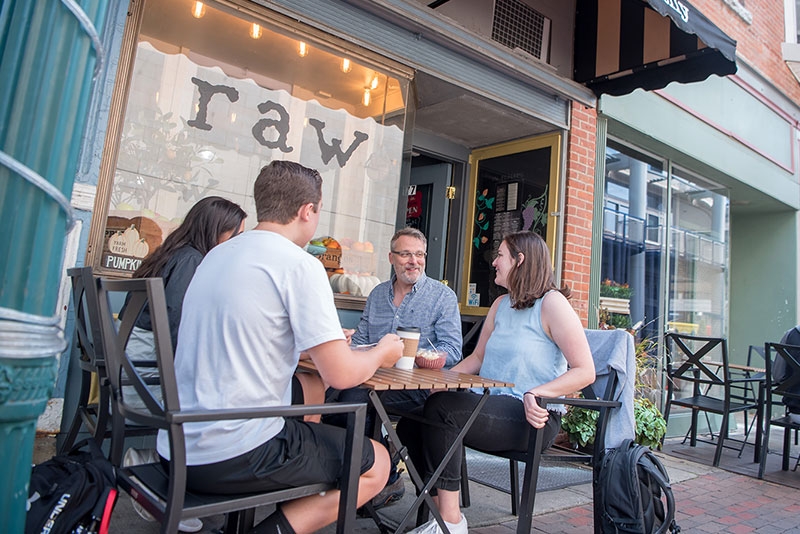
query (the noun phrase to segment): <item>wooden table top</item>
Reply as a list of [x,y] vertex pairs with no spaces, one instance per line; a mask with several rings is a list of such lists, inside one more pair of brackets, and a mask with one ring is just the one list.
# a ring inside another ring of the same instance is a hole
[[[376,391],[395,390],[455,389],[462,388],[513,387],[513,383],[506,382],[489,378],[442,369],[438,370],[418,368],[410,370],[405,370],[394,368],[379,368],[371,378],[364,382],[362,386]],[[316,372],[316,368],[312,360],[301,360],[297,367]]]
[[[728,365],[729,369],[733,369],[743,371],[754,373],[765,373],[765,368],[749,366],[740,364],[730,363]],[[718,367],[723,367],[723,363],[716,361],[705,361],[706,364]]]

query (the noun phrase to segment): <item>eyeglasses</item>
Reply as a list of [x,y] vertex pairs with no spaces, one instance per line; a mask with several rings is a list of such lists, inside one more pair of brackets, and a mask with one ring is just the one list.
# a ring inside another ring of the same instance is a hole
[[390,251],[394,254],[400,257],[405,260],[406,260],[413,256],[417,259],[423,259],[427,256],[427,252],[417,251],[419,252],[401,251]]

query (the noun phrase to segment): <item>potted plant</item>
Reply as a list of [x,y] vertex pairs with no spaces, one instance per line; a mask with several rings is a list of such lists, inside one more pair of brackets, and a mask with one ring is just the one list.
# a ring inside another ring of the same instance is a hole
[[[648,338],[635,344],[637,365],[636,388],[634,401],[635,437],[636,442],[656,449],[660,447],[662,438],[666,432],[666,422],[662,414],[652,399],[653,392],[658,390],[652,386],[655,379],[654,357],[651,352],[656,348],[656,343]],[[572,406],[568,406],[566,414],[562,417],[561,426],[574,446],[586,448],[594,444],[597,415],[597,410],[589,410]]]

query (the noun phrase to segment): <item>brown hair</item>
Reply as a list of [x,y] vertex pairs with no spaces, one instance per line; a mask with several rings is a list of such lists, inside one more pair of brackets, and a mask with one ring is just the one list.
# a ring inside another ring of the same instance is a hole
[[318,171],[303,166],[295,162],[283,161],[274,161],[262,168],[255,182],[254,193],[258,222],[271,222],[281,224],[288,224],[295,218],[300,207],[309,203],[314,204],[315,211],[319,210],[322,194],[322,179]]
[[423,247],[427,250],[427,240],[424,234],[418,229],[409,227],[405,227],[395,233],[391,239],[390,244],[391,250],[394,250],[396,241],[401,237],[406,236],[414,238],[419,240],[423,243]]
[[[569,297],[571,292],[567,285],[560,288],[556,285],[552,267],[550,253],[546,243],[540,236],[532,232],[522,231],[506,235],[503,240],[508,248],[514,264],[507,276],[508,291],[514,309],[524,309],[532,307],[537,299],[541,298],[549,291],[554,289],[560,291],[565,297]],[[525,257],[522,264],[517,263],[517,258],[520,253]]]

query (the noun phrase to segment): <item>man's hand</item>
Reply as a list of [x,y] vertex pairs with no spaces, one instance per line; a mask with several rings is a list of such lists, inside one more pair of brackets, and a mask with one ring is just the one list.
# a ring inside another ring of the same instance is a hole
[[380,367],[393,367],[402,355],[404,344],[401,338],[395,334],[389,333],[384,336],[373,350],[381,350],[383,355]]
[[356,330],[352,329],[347,329],[343,328],[342,330],[344,334],[346,339],[346,342],[349,346],[352,342],[352,337]]

